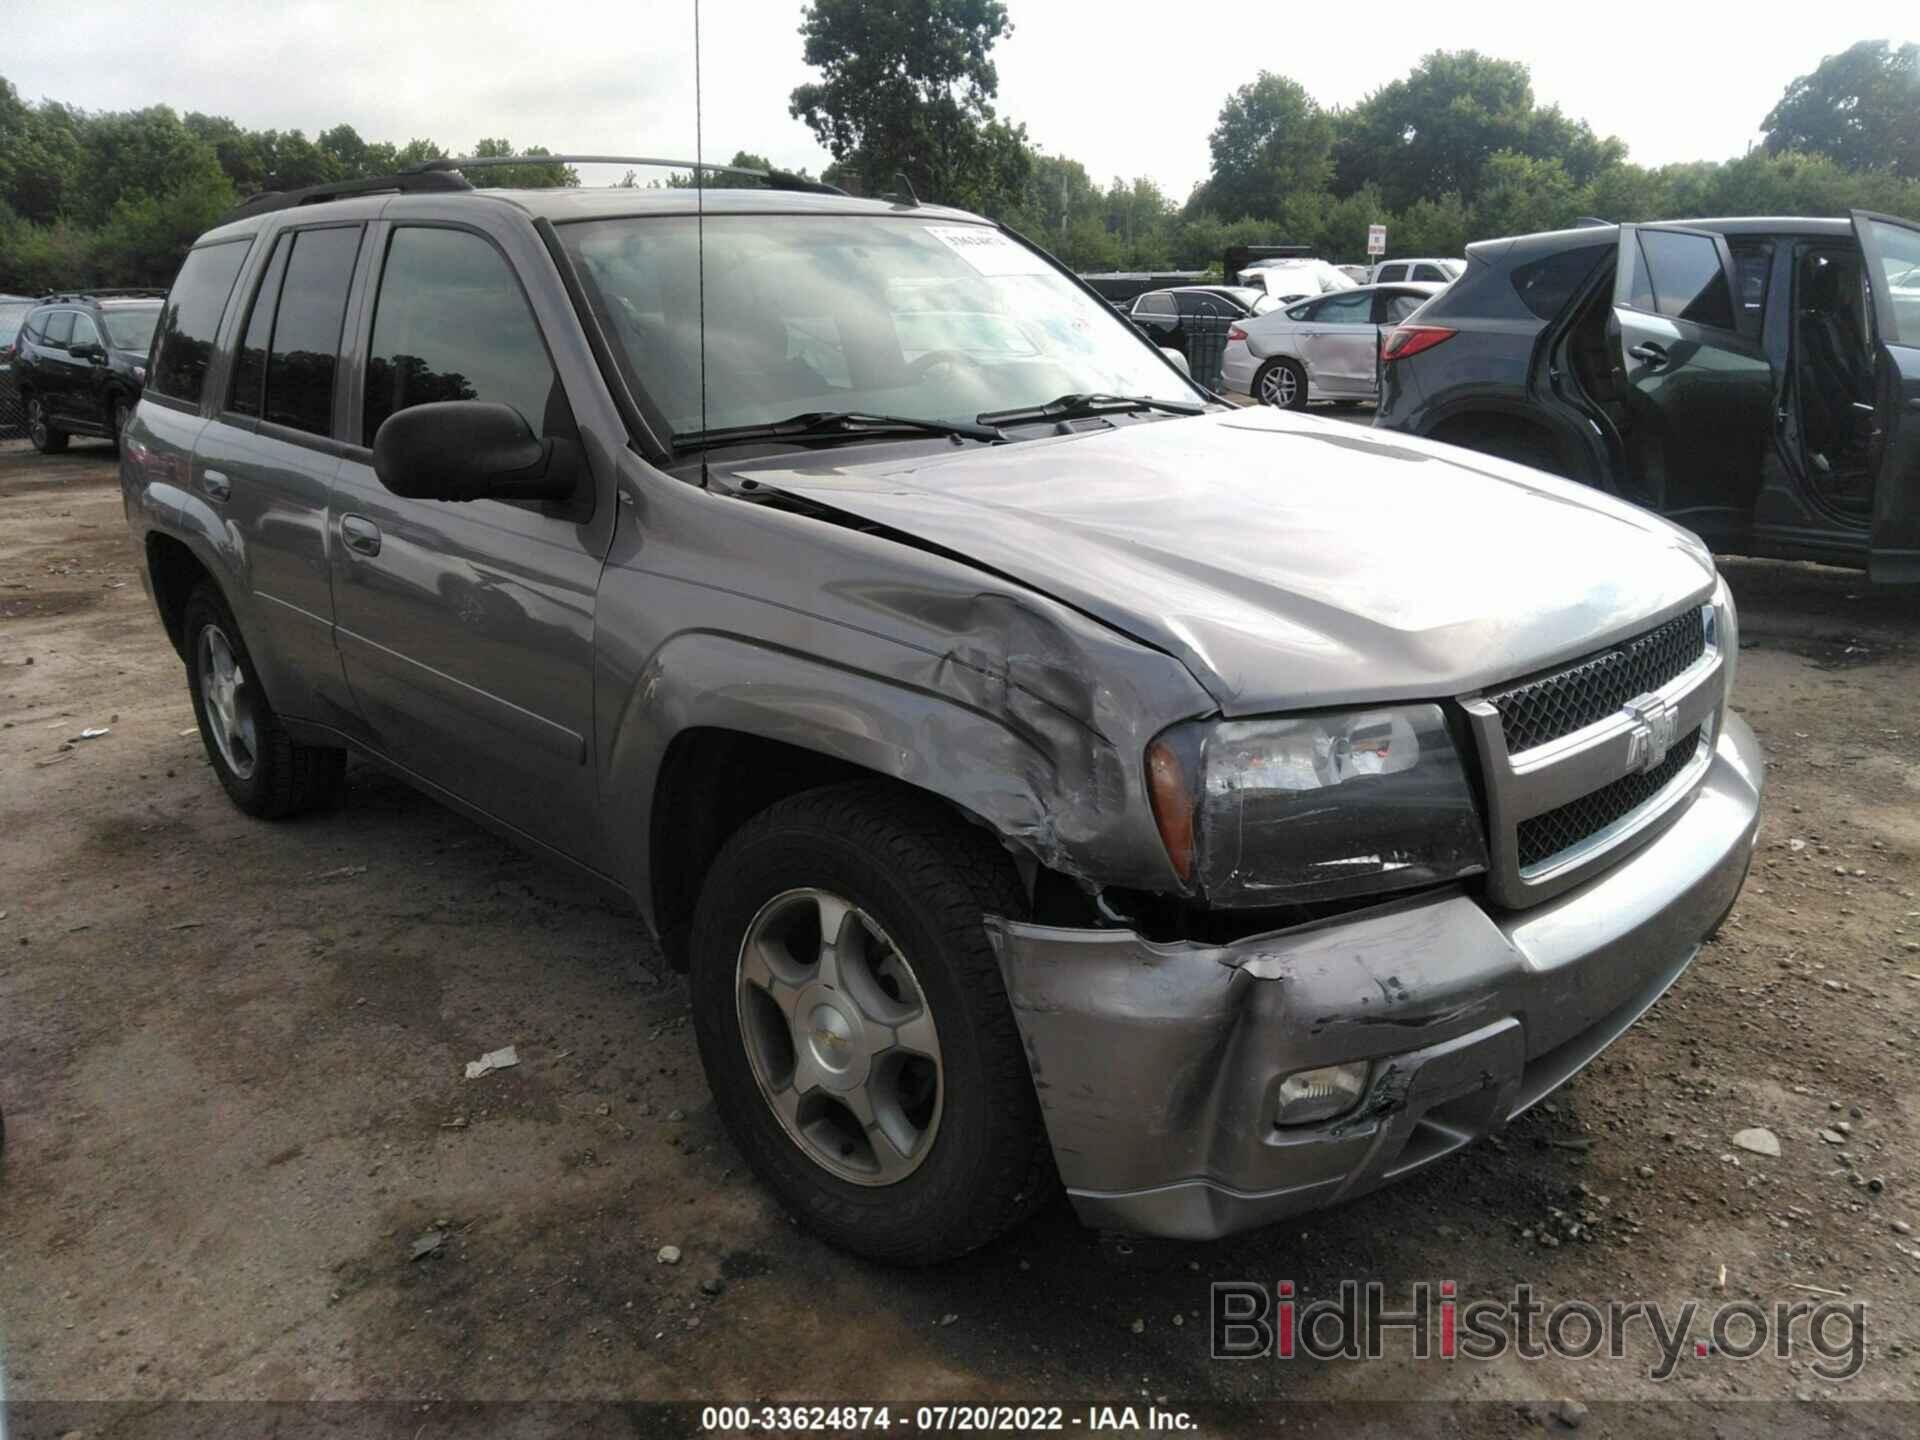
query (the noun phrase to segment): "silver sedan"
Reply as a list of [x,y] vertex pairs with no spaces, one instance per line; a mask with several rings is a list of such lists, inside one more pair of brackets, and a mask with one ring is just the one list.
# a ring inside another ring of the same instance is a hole
[[1230,330],[1222,370],[1222,388],[1277,406],[1300,410],[1312,399],[1363,401],[1378,398],[1378,358],[1382,332],[1405,321],[1445,285],[1409,282],[1350,289],[1309,299],[1282,310],[1240,321]]

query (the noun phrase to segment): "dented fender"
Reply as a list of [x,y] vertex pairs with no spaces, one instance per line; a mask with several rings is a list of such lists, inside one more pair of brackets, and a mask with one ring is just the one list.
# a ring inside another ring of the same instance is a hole
[[[665,758],[677,735],[708,727],[779,741],[854,764],[939,796],[990,827],[1009,847],[1087,884],[1178,889],[1145,794],[1145,745],[1164,726],[1213,711],[1209,696],[1176,660],[1019,584],[892,538],[686,486],[651,487],[632,505],[633,523],[619,526],[598,600],[596,702],[606,836],[615,874],[650,914],[650,817]],[[742,566],[741,554],[779,555],[778,567]]]

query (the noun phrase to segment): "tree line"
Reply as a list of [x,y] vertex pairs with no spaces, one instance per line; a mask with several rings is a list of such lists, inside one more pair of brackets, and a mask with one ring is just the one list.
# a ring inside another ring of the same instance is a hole
[[[1857,207],[1920,219],[1920,46],[1866,40],[1819,62],[1791,84],[1761,123],[1765,144],[1736,159],[1645,167],[1630,162],[1623,143],[1535,99],[1526,66],[1470,51],[1435,52],[1349,109],[1322,107],[1297,79],[1264,71],[1226,96],[1209,139],[1210,173],[1182,200],[1146,176],[1100,183],[1079,161],[1034,146],[1023,126],[998,115],[993,45],[1012,31],[1004,0],[817,0],[801,9],[802,54],[820,77],[794,90],[789,106],[834,158],[822,177],[863,195],[894,193],[903,180],[923,199],[959,205],[1006,221],[1080,270],[1207,268],[1232,244],[1296,243],[1334,261],[1363,259],[1367,226],[1386,224],[1391,254],[1458,255],[1472,240],[1568,225],[1582,215],[1622,221],[1719,214],[1838,215]],[[56,100],[27,101],[0,75],[0,291],[27,292],[86,284],[168,284],[188,244],[250,194],[389,173],[449,153],[432,140],[367,141],[346,123],[318,132],[247,129],[230,118],[155,106],[131,112],[90,112]],[[573,168],[558,163],[477,169],[469,178],[486,186],[577,185]],[[484,137],[469,154],[551,153]],[[767,169],[764,158],[739,151],[732,164]],[[676,173],[644,184],[686,185],[692,177]]]

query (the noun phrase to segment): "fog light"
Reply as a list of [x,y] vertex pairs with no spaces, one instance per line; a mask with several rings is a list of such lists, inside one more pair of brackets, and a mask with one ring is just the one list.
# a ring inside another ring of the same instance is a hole
[[1296,1072],[1281,1082],[1274,1123],[1285,1126],[1329,1119],[1344,1113],[1356,1105],[1364,1092],[1369,1067],[1367,1062],[1359,1061]]

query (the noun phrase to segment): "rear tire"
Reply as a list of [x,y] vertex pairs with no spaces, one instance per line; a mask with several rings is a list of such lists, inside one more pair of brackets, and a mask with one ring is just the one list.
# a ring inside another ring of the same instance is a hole
[[[933,802],[877,781],[807,792],[778,803],[744,825],[723,847],[706,877],[693,922],[690,981],[696,1038],[719,1114],[754,1171],[799,1219],[838,1246],[877,1260],[918,1266],[975,1250],[1030,1215],[1057,1183],[1033,1084],[982,915],[1022,916],[1027,906],[1016,873],[998,845]],[[896,1093],[908,1066],[919,1067],[910,1095]]]
[[64,452],[68,446],[69,438],[68,433],[52,425],[48,418],[44,403],[38,396],[29,396],[26,402],[28,436],[35,449],[41,454],[56,454]]
[[1297,411],[1306,409],[1308,394],[1308,381],[1304,369],[1295,361],[1285,358],[1277,358],[1267,361],[1256,374],[1253,387],[1254,397],[1264,404]]
[[116,395],[111,402],[109,409],[109,420],[114,451],[117,455],[121,449],[123,437],[130,420],[132,411],[125,397]]
[[325,804],[337,794],[344,778],[345,750],[296,743],[282,727],[264,693],[239,628],[219,590],[210,582],[203,582],[190,594],[183,617],[190,693],[208,760],[234,804],[246,814],[268,819],[282,818]]

